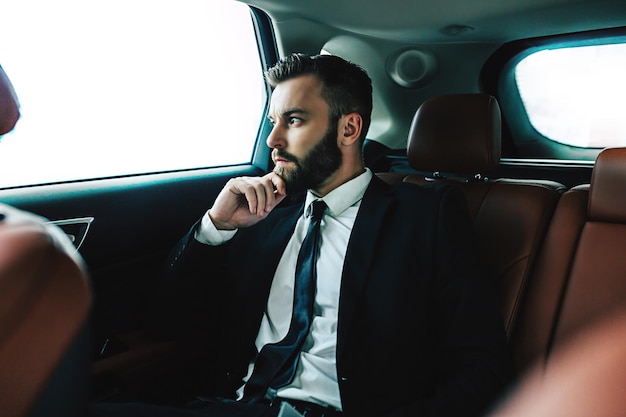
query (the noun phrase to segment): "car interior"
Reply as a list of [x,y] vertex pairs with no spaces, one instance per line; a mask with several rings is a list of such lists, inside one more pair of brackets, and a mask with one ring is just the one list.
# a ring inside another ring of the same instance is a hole
[[87,275],[70,256],[55,245],[41,226],[18,221],[9,223],[5,218],[4,207],[0,207],[0,244],[3,248],[0,258],[0,365],[2,369],[0,376],[0,408],[4,416],[19,416],[84,415],[89,395],[91,357],[88,353],[90,344],[88,318],[92,300]]
[[[84,260],[87,272],[80,270],[32,228],[0,227],[0,415],[10,417],[81,416],[88,401],[142,401],[178,406],[190,400],[203,387],[203,356],[211,349],[211,329],[203,328],[202,318],[211,308],[202,304],[206,295],[196,288],[170,288],[182,302],[197,306],[193,320],[159,314],[158,277],[173,246],[207,210],[230,177],[262,175],[273,168],[266,140],[272,127],[267,117],[271,89],[263,80],[263,71],[291,52],[335,54],[362,66],[372,78],[374,93],[372,123],[362,151],[366,166],[387,183],[449,183],[461,190],[466,198],[481,259],[493,278],[515,370],[515,381],[492,410],[493,417],[572,415],[618,416],[626,409],[626,399],[617,393],[626,370],[624,355],[626,288],[626,125],[622,107],[626,86],[626,2],[615,0],[526,0],[469,2],[461,0],[322,1],[305,3],[288,0],[229,0],[182,3],[114,2],[93,10],[72,0],[42,1],[38,10],[51,17],[45,34],[42,21],[31,23],[33,10],[8,0],[0,4],[0,14],[7,22],[0,51],[0,63],[14,83],[22,113],[13,132],[5,132],[0,141],[0,202],[44,217],[66,231]],[[128,54],[114,45],[112,22],[140,37],[119,36],[130,47]],[[111,104],[97,110],[72,90],[101,101],[110,93]],[[172,93],[197,88],[200,96],[195,105]],[[0,107],[0,126],[13,124],[17,115]],[[65,137],[80,123],[79,141],[65,146]],[[205,49],[189,46],[204,35],[216,43]],[[195,158],[189,165],[167,165],[180,154]],[[237,157],[226,160],[229,147],[242,147]],[[105,52],[117,59],[114,63],[96,58]],[[148,70],[132,72],[145,59]],[[143,161],[164,165],[144,169]],[[36,99],[41,99],[44,113],[38,113]],[[207,75],[202,65],[219,70]],[[131,168],[119,168],[127,158]],[[83,173],[99,164],[105,168]],[[90,74],[101,66],[103,75]],[[145,121],[138,113],[147,108]]]

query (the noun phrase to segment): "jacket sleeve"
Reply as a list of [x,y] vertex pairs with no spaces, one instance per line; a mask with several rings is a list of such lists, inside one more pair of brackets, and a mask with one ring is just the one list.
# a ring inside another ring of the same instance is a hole
[[455,188],[448,188],[443,191],[437,218],[435,274],[431,288],[430,301],[433,370],[431,391],[403,410],[396,410],[392,416],[481,416],[497,401],[509,384],[512,372],[509,351],[493,282],[485,267],[475,241],[464,195]]
[[199,224],[198,221],[174,247],[169,254],[149,293],[145,317],[147,331],[151,337],[168,339],[192,336],[206,332],[215,327],[214,319],[221,309],[220,301],[224,298],[220,296],[224,282],[222,278],[225,274],[227,258],[224,254],[229,244],[214,247],[195,241],[194,234]]

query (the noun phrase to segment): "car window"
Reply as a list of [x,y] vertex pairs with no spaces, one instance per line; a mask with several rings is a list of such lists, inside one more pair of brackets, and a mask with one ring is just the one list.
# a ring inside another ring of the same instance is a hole
[[626,94],[626,43],[564,47],[556,49],[546,49],[530,54],[519,62],[515,69],[515,78],[522,101],[530,122],[535,129],[548,139],[567,145],[585,148],[599,148],[626,145],[626,119],[623,115],[623,101]]
[[243,3],[219,0],[118,0],[96,1],[72,0],[13,0],[0,3],[3,20],[0,26],[0,63],[11,78],[20,100],[22,117],[13,132],[3,137],[0,143],[0,187],[7,187],[154,172],[250,163],[267,96],[250,9]]

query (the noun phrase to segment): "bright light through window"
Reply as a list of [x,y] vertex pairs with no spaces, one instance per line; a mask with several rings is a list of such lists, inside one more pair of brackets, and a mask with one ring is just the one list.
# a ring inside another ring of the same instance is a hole
[[535,129],[548,138],[561,143],[581,147],[599,148],[626,145],[626,119],[624,115],[624,98],[626,94],[626,44],[610,44],[612,45],[589,46],[540,51],[527,57],[517,65],[515,75],[520,94],[530,120]]
[[266,98],[261,66],[249,9],[245,4],[230,0],[3,0],[0,4],[0,63],[11,78],[21,103],[22,116],[14,132],[4,136],[0,144],[0,187],[244,163],[250,162]]

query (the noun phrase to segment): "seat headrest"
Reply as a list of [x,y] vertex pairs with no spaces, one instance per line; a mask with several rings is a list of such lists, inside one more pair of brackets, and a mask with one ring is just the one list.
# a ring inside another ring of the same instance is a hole
[[592,176],[589,194],[588,216],[593,220],[622,223],[626,223],[626,148],[606,148],[597,156]]
[[423,102],[416,112],[409,133],[407,155],[410,166],[419,171],[435,171],[459,174],[482,174],[494,171],[497,167],[501,156],[501,116],[499,104],[493,96],[485,94],[452,94],[433,97]]
[[20,116],[18,99],[14,89],[8,77],[0,65],[0,136],[5,134],[11,131],[17,122]]

